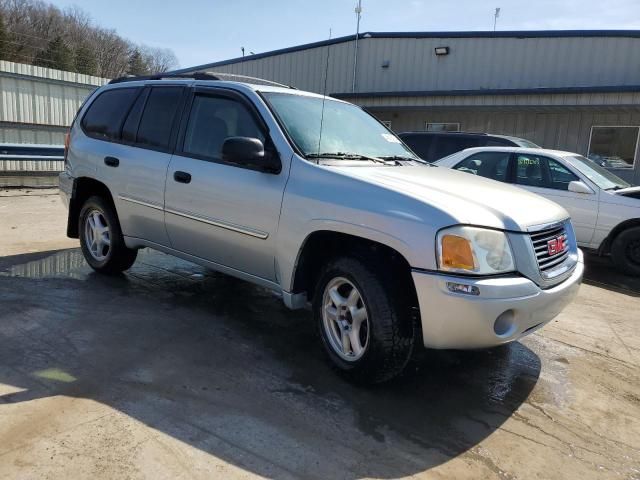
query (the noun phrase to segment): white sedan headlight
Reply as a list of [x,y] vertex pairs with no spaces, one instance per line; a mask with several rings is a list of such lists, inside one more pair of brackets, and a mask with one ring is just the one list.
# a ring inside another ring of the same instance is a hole
[[483,275],[511,272],[515,270],[515,266],[511,249],[506,233],[500,231],[468,226],[456,226],[440,230],[437,235],[438,265],[440,270],[450,272]]

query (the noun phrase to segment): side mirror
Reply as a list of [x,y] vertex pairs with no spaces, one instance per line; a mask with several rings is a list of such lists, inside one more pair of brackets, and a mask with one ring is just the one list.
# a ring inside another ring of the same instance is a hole
[[224,142],[222,148],[222,160],[226,162],[232,163],[251,168],[264,172],[278,174],[281,170],[281,163],[277,152],[265,151],[263,142],[259,138],[243,137],[229,137]]
[[584,182],[580,181],[571,181],[568,186],[568,191],[575,193],[586,194],[593,194],[593,192]]

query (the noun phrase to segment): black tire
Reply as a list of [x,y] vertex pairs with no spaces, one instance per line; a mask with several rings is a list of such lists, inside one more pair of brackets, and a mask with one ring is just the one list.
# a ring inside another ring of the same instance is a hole
[[[86,200],[81,209],[79,217],[79,236],[81,248],[85,259],[90,266],[99,273],[113,274],[120,273],[130,268],[136,260],[138,250],[126,248],[117,215],[114,208],[110,202],[99,196],[93,196]],[[108,228],[108,233],[110,240],[110,245],[100,252],[104,253],[104,258],[96,258],[89,248],[87,238],[87,225],[90,213],[92,217],[95,212],[101,214]]]
[[[384,263],[380,259],[348,256],[336,258],[328,263],[324,268],[317,283],[313,299],[314,318],[324,350],[335,369],[352,381],[359,383],[378,383],[386,381],[401,373],[411,357],[417,332],[409,306],[406,286],[401,285],[393,275],[385,275]],[[368,316],[368,342],[361,357],[354,361],[344,360],[332,347],[328,332],[324,325],[323,312],[323,301],[325,289],[335,278],[345,278],[358,290],[366,308]]]
[[632,227],[625,230],[618,234],[612,243],[611,250],[612,261],[618,269],[630,275],[636,276],[640,276],[640,226],[638,227]]

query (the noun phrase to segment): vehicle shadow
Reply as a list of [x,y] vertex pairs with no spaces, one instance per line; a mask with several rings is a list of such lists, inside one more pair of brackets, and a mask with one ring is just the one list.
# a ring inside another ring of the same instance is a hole
[[599,256],[594,253],[585,252],[585,266],[584,283],[606,289],[612,291],[636,297],[640,297],[640,277],[636,277],[625,274],[616,269],[609,257],[605,257]]
[[76,249],[0,258],[0,384],[15,386],[23,391],[0,396],[0,405],[60,395],[96,400],[174,438],[247,471],[268,477],[345,478],[393,478],[420,473],[466,452],[490,470],[499,472],[490,459],[473,450],[476,445],[500,427],[527,399],[540,376],[540,358],[520,342],[492,350],[463,352],[429,351],[419,356],[401,378],[383,385],[365,387],[350,385],[326,365],[308,312],[289,312],[272,293],[155,252],[145,252],[127,275],[108,277],[91,272]]

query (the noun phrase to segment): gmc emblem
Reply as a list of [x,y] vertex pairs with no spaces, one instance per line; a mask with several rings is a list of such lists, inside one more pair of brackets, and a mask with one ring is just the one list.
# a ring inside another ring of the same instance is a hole
[[552,239],[547,242],[548,252],[549,256],[555,255],[564,251],[565,245],[563,236],[559,236],[559,237]]

